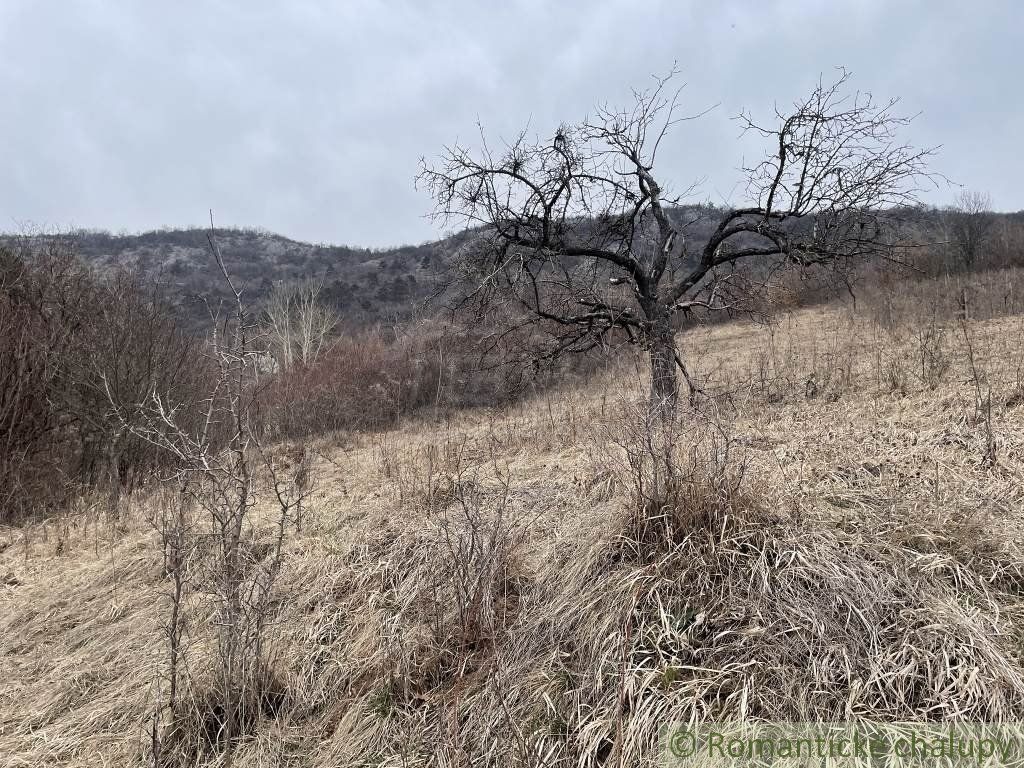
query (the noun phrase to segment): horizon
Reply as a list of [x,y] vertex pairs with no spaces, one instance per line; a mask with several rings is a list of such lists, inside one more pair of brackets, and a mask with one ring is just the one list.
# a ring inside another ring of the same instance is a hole
[[[291,242],[318,247],[387,252],[404,248],[416,248],[445,240],[475,227],[445,230],[435,238],[412,242],[395,242],[378,245],[366,245],[350,242],[316,241],[269,229],[258,225],[244,224],[221,225],[215,222],[215,229],[219,232],[238,232],[283,238]],[[83,234],[108,236],[115,238],[129,238],[168,232],[197,231],[209,232],[209,225],[187,224],[179,226],[161,226],[137,230],[116,230],[93,227],[78,227],[52,231],[42,230],[34,232],[28,231],[17,232],[0,230],[0,237],[72,237]],[[952,207],[952,200],[948,205],[922,204],[919,208],[926,212],[940,213]],[[1024,215],[1024,208],[1013,210],[990,210],[993,215],[1004,216]],[[680,207],[695,207],[699,205],[711,205],[721,209],[713,203],[688,203]]]

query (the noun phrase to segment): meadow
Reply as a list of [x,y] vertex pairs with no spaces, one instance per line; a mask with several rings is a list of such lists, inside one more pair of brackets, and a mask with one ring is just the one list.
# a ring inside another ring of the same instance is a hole
[[[299,528],[287,531],[267,627],[265,679],[235,750],[215,750],[215,628],[202,594],[208,547],[194,546],[183,572],[196,587],[182,606],[180,713],[170,737],[160,711],[167,693],[168,568],[160,532],[161,514],[181,503],[173,486],[145,486],[112,507],[88,494],[62,514],[0,529],[0,754],[9,766],[127,765],[151,761],[154,743],[178,764],[269,766],[661,765],[661,729],[670,722],[823,720],[1014,721],[1024,716],[1024,526],[1024,318],[1005,289],[1019,282],[1013,270],[974,277],[971,312],[958,314],[951,289],[908,282],[864,299],[778,311],[768,322],[735,321],[687,330],[677,340],[702,390],[679,416],[671,459],[676,479],[669,496],[652,500],[645,485],[644,366],[623,356],[582,384],[555,387],[506,406],[415,414],[386,429],[341,432],[271,447],[272,459],[284,473],[302,447],[311,458],[312,489]],[[255,565],[268,556],[277,533],[265,477],[244,546]]]

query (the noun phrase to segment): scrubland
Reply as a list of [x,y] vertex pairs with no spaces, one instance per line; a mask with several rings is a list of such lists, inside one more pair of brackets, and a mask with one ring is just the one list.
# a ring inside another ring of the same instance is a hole
[[[339,433],[309,441],[315,487],[300,530],[289,530],[269,628],[268,684],[248,734],[228,753],[211,745],[212,628],[200,600],[188,607],[182,697],[191,703],[166,749],[167,762],[259,766],[655,765],[661,760],[660,728],[672,721],[863,719],[1001,721],[1024,717],[1024,457],[1024,316],[994,312],[964,320],[909,288],[869,307],[848,302],[778,314],[769,324],[738,321],[685,331],[678,342],[703,391],[681,416],[673,456],[677,481],[668,497],[650,499],[643,484],[642,367],[623,357],[579,387],[555,388],[503,408],[418,416],[384,432]],[[138,491],[115,511],[97,497],[41,522],[0,529],[0,763],[13,766],[143,764],[152,759],[153,722],[166,695],[168,583],[154,520],[175,494],[169,487]],[[274,534],[270,516],[248,539],[257,559]],[[297,446],[272,448],[283,468]],[[201,551],[191,576],[202,579]]]

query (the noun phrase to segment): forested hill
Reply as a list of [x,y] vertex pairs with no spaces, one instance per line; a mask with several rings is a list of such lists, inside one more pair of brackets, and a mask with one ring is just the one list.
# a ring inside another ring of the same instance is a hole
[[[359,325],[406,318],[436,290],[438,275],[443,273],[447,258],[464,235],[416,246],[375,249],[305,243],[258,229],[218,229],[215,236],[232,277],[243,289],[246,300],[258,306],[276,282],[313,278],[324,283],[322,298],[334,305],[349,323]],[[166,229],[127,235],[90,231],[70,232],[80,258],[99,268],[133,267],[146,277],[155,277],[164,282],[189,316],[201,322],[207,311],[203,298],[217,298],[226,294],[210,254],[207,229]]]
[[[277,282],[313,278],[323,282],[322,298],[334,306],[348,325],[358,326],[406,320],[437,292],[441,278],[448,270],[453,256],[471,234],[464,232],[426,244],[374,249],[306,243],[258,229],[218,229],[215,234],[231,275],[244,290],[246,300],[257,307]],[[160,278],[188,318],[201,325],[209,318],[205,301],[227,296],[210,255],[207,229],[198,228],[164,229],[135,234],[113,234],[101,231],[79,230],[67,234],[82,259],[99,268],[133,267],[145,278]],[[899,217],[909,237],[932,245],[918,255],[924,260],[956,266],[958,215],[955,211],[932,209],[904,210]],[[983,259],[967,268],[986,268],[1021,262],[1024,239],[1024,212],[1011,214],[985,214]],[[676,208],[672,213],[684,227],[688,251],[695,255],[711,233],[722,211],[705,205]]]

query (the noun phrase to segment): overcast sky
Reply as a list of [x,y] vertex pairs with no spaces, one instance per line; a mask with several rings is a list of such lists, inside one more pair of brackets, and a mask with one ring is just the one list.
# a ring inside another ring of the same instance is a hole
[[[658,171],[680,189],[702,178],[697,199],[737,201],[737,166],[758,147],[738,140],[734,117],[742,108],[762,116],[806,93],[821,74],[841,65],[854,72],[853,84],[880,97],[901,96],[905,113],[922,113],[906,135],[917,145],[943,145],[934,167],[962,185],[990,193],[997,210],[1024,209],[1024,92],[1019,61],[1024,49],[1024,6],[1014,1],[713,2],[589,0],[585,2],[389,2],[281,0],[277,2],[147,2],[136,0],[0,0],[0,163],[0,229],[88,227],[119,231],[202,224],[211,207],[222,225],[258,226],[302,240],[374,246],[421,242],[440,233],[425,217],[431,201],[412,185],[418,160],[456,139],[473,140],[478,118],[492,137],[510,136],[527,122],[545,136],[561,121],[581,118],[596,101],[625,102],[630,90],[678,63],[685,107],[693,112],[719,105],[700,121],[681,124],[662,149]],[[929,201],[948,202],[958,190],[943,187]]]

